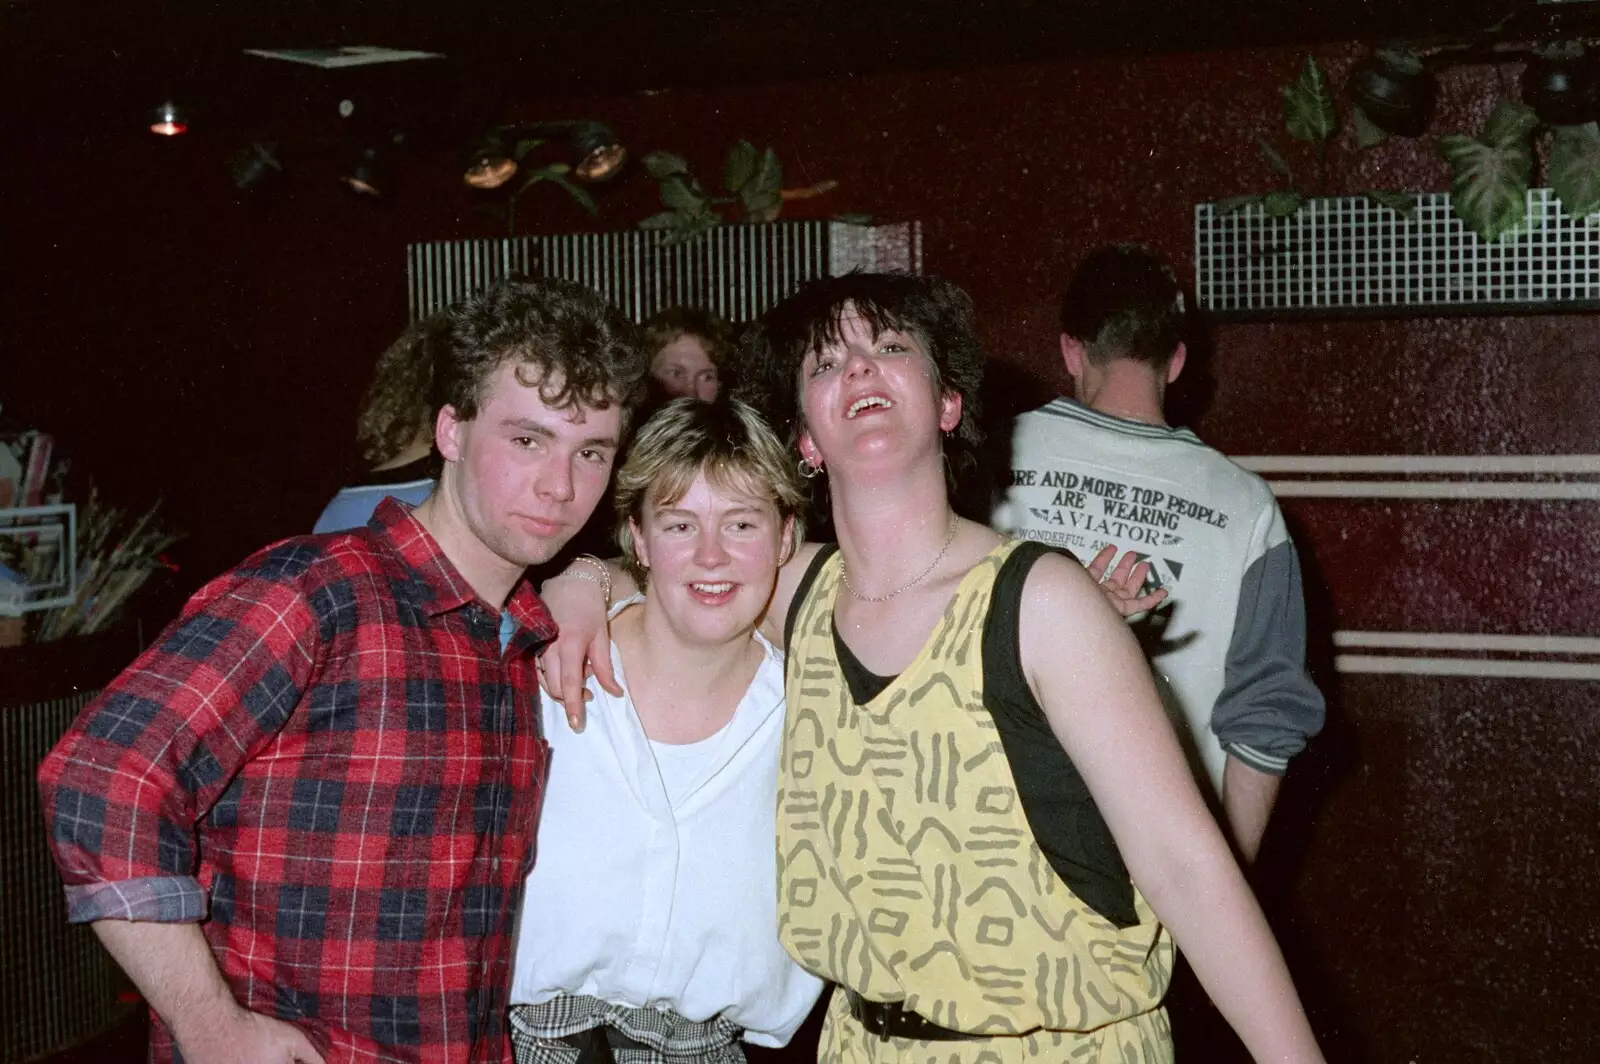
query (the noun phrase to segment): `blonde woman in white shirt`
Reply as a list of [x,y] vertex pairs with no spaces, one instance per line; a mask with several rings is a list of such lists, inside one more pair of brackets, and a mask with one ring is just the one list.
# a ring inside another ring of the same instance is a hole
[[544,697],[544,732],[553,748],[535,867],[526,882],[510,1000],[517,1064],[683,1061],[740,1062],[742,1041],[770,1047],[784,1046],[815,1003],[822,984],[787,957],[777,935],[775,828],[777,765],[784,712],[782,654],[756,631],[771,601],[778,571],[800,537],[801,487],[781,444],[753,410],[742,405],[677,399],[641,428],[615,490],[624,560],[644,592],[612,606],[613,666],[626,694],[618,698],[590,681],[587,728],[578,734],[567,727],[560,704]]

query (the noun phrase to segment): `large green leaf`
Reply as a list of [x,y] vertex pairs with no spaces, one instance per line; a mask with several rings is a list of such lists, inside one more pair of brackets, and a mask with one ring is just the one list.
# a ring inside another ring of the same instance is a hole
[[678,212],[672,211],[663,211],[648,217],[640,222],[638,227],[642,229],[668,229],[677,224]]
[[1483,144],[1496,148],[1507,148],[1525,144],[1539,124],[1538,115],[1529,107],[1517,101],[1501,99],[1485,123],[1477,139]]
[[520,161],[530,152],[544,143],[543,139],[524,139],[518,141],[514,150],[514,158]]
[[654,178],[662,180],[675,175],[687,175],[688,169],[687,162],[680,157],[664,151],[652,151],[644,157],[643,164],[647,172]]
[[1212,204],[1213,216],[1218,217],[1226,217],[1252,205],[1262,204],[1264,196],[1257,194],[1228,197],[1217,201]]
[[1363,150],[1369,149],[1383,143],[1389,135],[1374,123],[1362,108],[1358,106],[1351,106],[1352,123],[1356,132],[1358,149]]
[[759,160],[759,153],[753,144],[746,140],[741,139],[731,149],[725,162],[724,175],[724,186],[729,193],[738,194],[756,174]]
[[752,179],[739,191],[746,219],[752,222],[769,222],[775,220],[781,211],[782,169],[774,151],[768,148],[762,155]]
[[705,197],[699,190],[693,187],[681,176],[671,176],[662,180],[660,190],[661,200],[667,207],[680,212],[692,212],[703,210],[706,205]]
[[592,216],[598,215],[598,206],[589,192],[566,177],[563,172],[558,171],[551,167],[547,179],[553,183],[561,187],[582,207]]
[[1287,217],[1297,212],[1304,205],[1304,199],[1300,194],[1292,190],[1276,190],[1265,195],[1262,199],[1263,212],[1269,217],[1274,219]]
[[1265,138],[1258,136],[1257,138],[1263,158],[1270,168],[1292,186],[1294,181],[1292,171],[1288,163],[1276,149]]
[[1532,165],[1531,147],[1526,140],[1495,147],[1465,135],[1455,134],[1438,138],[1438,147],[1453,170],[1452,203],[1454,212],[1485,241],[1496,241],[1523,221],[1526,213],[1526,198]]
[[1390,210],[1409,220],[1414,220],[1417,204],[1417,193],[1395,191],[1375,190],[1367,190],[1361,193],[1365,198]]
[[1586,218],[1600,211],[1600,126],[1595,121],[1582,125],[1557,128],[1549,154],[1547,170],[1551,186],[1559,197],[1567,214],[1576,219]]
[[1301,72],[1295,82],[1281,89],[1284,101],[1283,116],[1286,129],[1292,137],[1301,141],[1326,142],[1337,130],[1337,114],[1332,93],[1325,78],[1313,57],[1307,56]]

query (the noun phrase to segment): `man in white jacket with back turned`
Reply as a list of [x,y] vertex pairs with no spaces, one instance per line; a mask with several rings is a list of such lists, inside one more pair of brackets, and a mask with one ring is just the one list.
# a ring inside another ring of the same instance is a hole
[[1153,578],[1170,593],[1147,644],[1159,688],[1200,777],[1220,804],[1226,826],[1244,859],[1254,860],[1289,760],[1323,724],[1323,700],[1304,668],[1305,618],[1298,559],[1273,496],[1264,482],[1164,418],[1165,389],[1185,368],[1184,295],[1172,271],[1151,251],[1131,244],[1099,248],[1079,264],[1062,302],[1060,349],[1075,392],[1019,417],[1013,428],[1010,478],[990,522],[1001,531],[1067,548],[1084,561],[1109,544],[1151,561]]

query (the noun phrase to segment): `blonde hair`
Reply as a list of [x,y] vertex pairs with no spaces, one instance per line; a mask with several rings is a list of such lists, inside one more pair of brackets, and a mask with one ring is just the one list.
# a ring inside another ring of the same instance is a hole
[[624,563],[642,588],[647,582],[647,571],[637,558],[630,523],[642,523],[645,504],[669,505],[682,498],[702,472],[714,488],[772,501],[782,520],[792,520],[791,545],[803,539],[803,509],[806,498],[796,467],[772,430],[751,406],[735,401],[706,402],[684,397],[667,404],[639,429],[627,458],[616,474],[614,497],[618,521],[617,536]]

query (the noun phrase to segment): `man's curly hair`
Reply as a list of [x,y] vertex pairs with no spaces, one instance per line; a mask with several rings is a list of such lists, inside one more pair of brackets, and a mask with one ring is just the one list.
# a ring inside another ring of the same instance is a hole
[[761,411],[793,452],[804,424],[800,401],[802,364],[807,356],[841,340],[841,322],[849,310],[861,316],[876,336],[891,329],[914,336],[930,357],[940,391],[962,396],[962,419],[943,444],[953,487],[975,467],[981,441],[980,404],[984,358],[976,333],[974,309],[970,296],[958,286],[942,279],[892,272],[876,273],[854,272],[804,283],[794,294],[774,306],[746,330],[740,353],[741,373],[735,396]]
[[600,410],[614,403],[621,405],[625,427],[632,411],[643,398],[648,361],[637,328],[599,294],[573,281],[512,275],[454,306],[450,342],[435,369],[436,393],[440,405],[451,405],[461,420],[475,419],[486,383],[504,362],[513,362],[519,382],[539,389],[541,399],[555,410],[579,405]]
[[431,436],[436,408],[431,404],[435,361],[439,352],[449,343],[450,323],[448,313],[440,312],[411,324],[379,358],[373,378],[364,395],[358,419],[357,438],[363,460],[374,466],[389,462],[419,438]]

